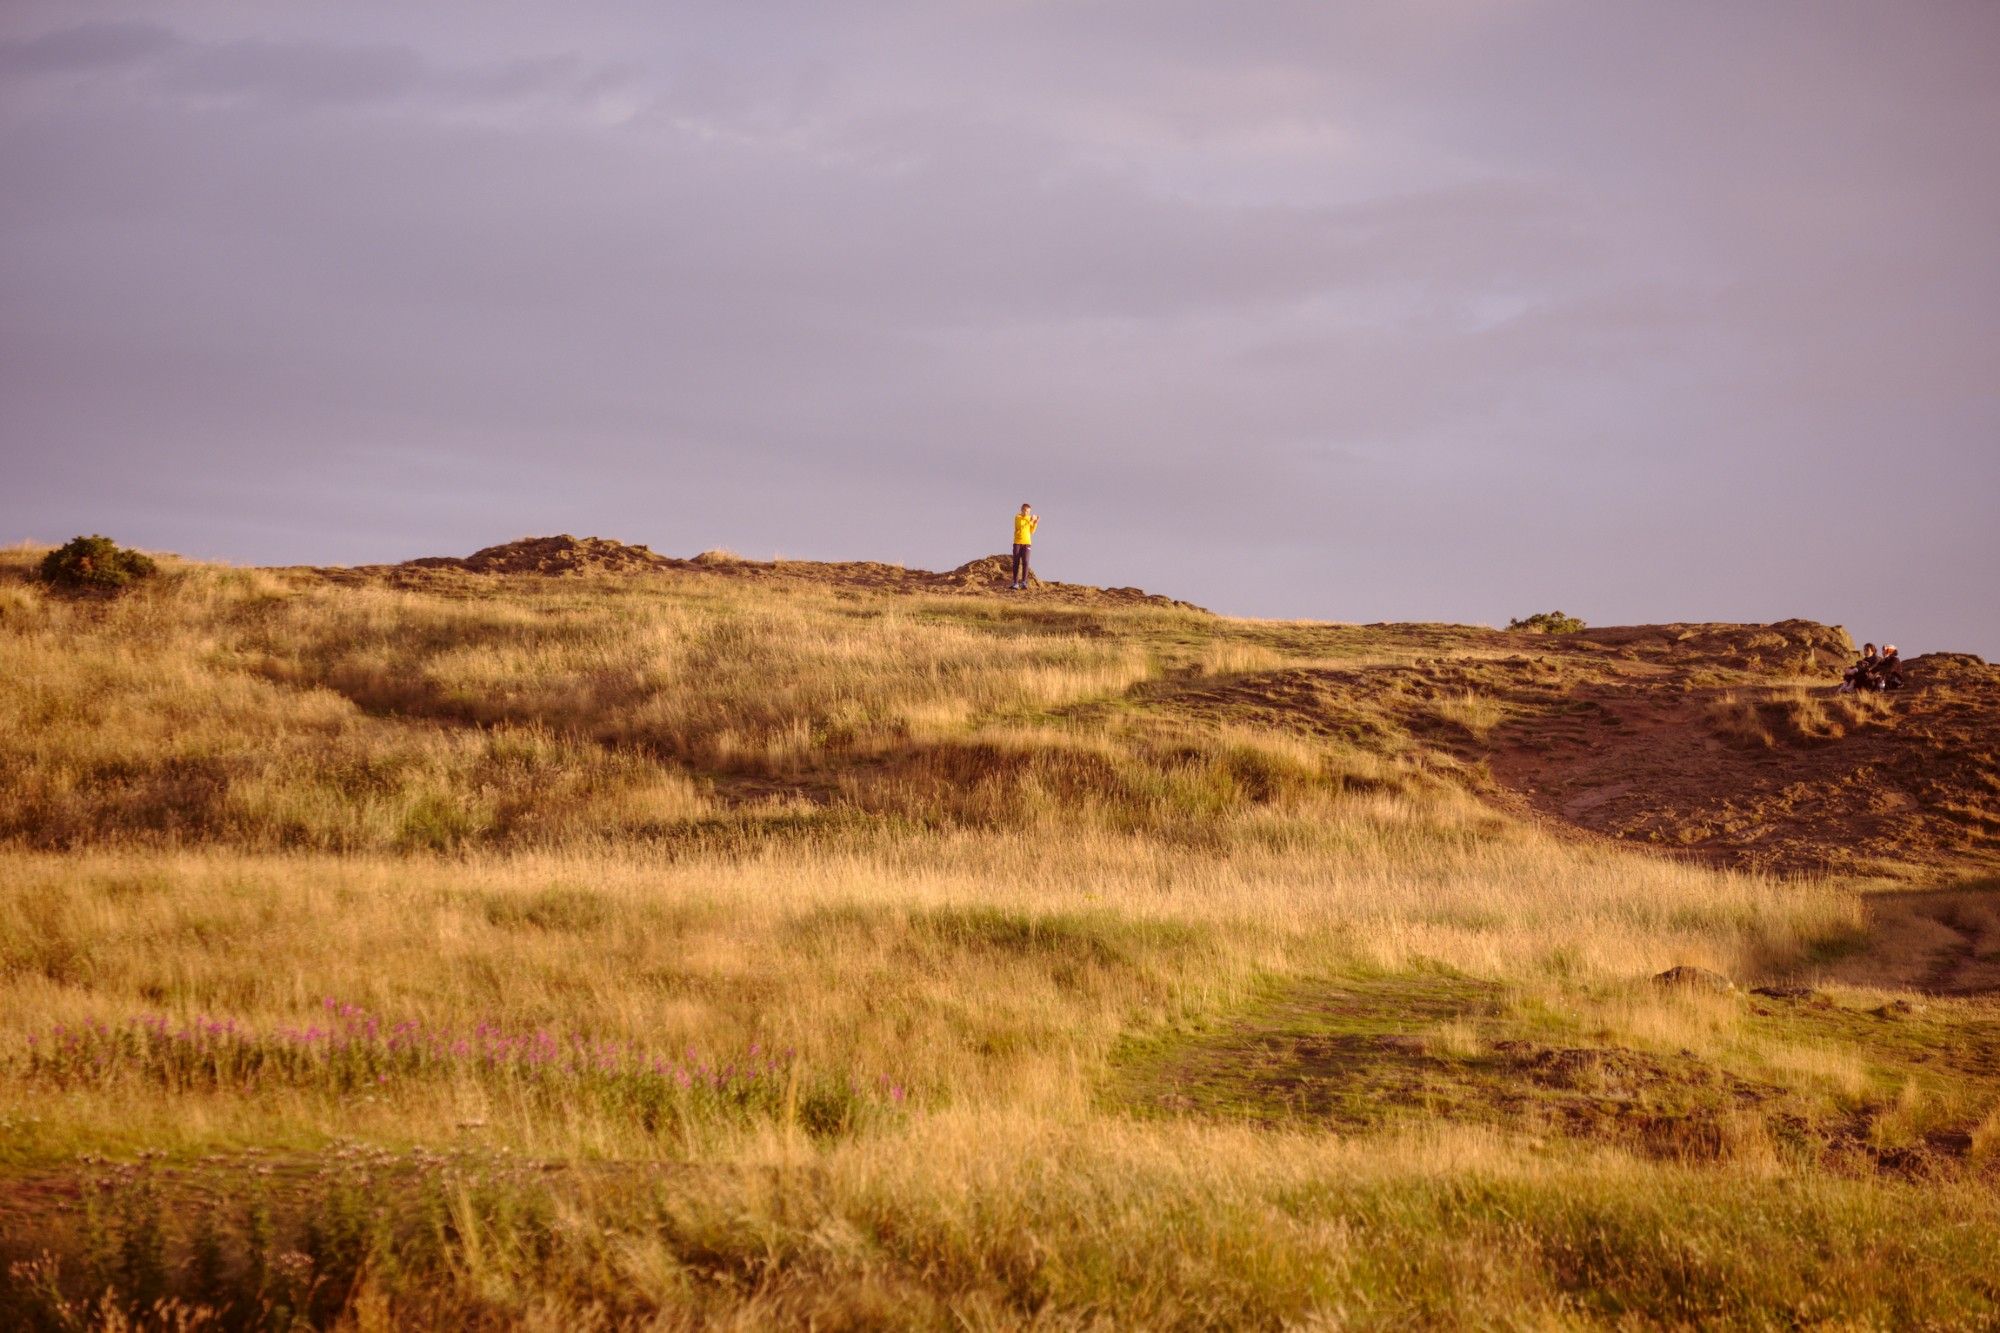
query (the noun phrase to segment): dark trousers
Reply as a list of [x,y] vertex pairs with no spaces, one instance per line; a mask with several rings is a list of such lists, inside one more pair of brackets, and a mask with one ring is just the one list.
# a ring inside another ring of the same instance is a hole
[[1030,577],[1029,559],[1031,546],[1024,543],[1015,543],[1012,548],[1012,583],[1025,583]]

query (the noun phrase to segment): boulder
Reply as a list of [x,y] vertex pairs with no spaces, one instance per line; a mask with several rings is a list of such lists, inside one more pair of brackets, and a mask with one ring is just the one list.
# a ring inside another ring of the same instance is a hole
[[1727,977],[1717,972],[1700,967],[1681,965],[1656,975],[1653,979],[1656,984],[1664,987],[1700,990],[1718,993],[1730,993],[1736,990],[1734,983]]

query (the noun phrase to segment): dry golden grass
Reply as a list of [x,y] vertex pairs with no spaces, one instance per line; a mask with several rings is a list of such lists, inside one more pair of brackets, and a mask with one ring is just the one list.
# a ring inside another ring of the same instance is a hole
[[1891,706],[1887,696],[1879,693],[1836,694],[1822,684],[1775,687],[1749,695],[1731,690],[1719,695],[1709,707],[1709,719],[1719,733],[1738,742],[1768,749],[1779,744],[1812,744],[1833,741],[1888,717]]
[[1436,701],[1431,710],[1438,716],[1462,728],[1475,739],[1483,740],[1507,717],[1506,708],[1496,699],[1470,690]]
[[[1423,757],[1151,706],[1147,686],[1373,651],[1364,638],[1145,608],[1050,614],[964,599],[840,595],[680,572],[620,581],[444,580],[423,591],[185,565],[116,602],[52,599],[26,582],[24,550],[0,557],[0,1158],[18,1180],[73,1179],[76,1155],[163,1151],[194,1174],[211,1211],[145,1213],[146,1184],[111,1222],[0,1208],[13,1269],[0,1308],[39,1321],[108,1322],[145,1293],[147,1246],[196,1270],[205,1215],[223,1218],[228,1280],[157,1279],[158,1292],[360,1328],[400,1323],[1224,1326],[1894,1321],[1931,1293],[1968,1318],[1994,1309],[1991,1285],[1959,1271],[1999,1233],[1991,1194],[1955,1181],[1928,1193],[1819,1170],[1779,1151],[1755,1111],[1732,1112],[1728,1151],[1699,1167],[1453,1123],[1353,1137],[1309,1125],[1258,1131],[1121,1105],[1111,1076],[1130,1047],[1236,1023],[1269,998],[1409,974],[1497,985],[1520,1018],[1621,1048],[1689,1052],[1872,1109],[1871,1135],[1885,1152],[1972,1115],[1986,1156],[1995,1134],[1965,1090],[1885,1083],[1851,1047],[1749,1028],[1737,998],[1653,994],[1642,979],[1681,962],[1748,977],[1790,969],[1861,929],[1857,900],[1837,885],[1732,874],[1556,838],[1497,816]],[[638,1071],[515,1066],[450,1055],[357,1078],[351,1056],[285,1037],[332,1001],[431,1032],[573,1032]],[[92,1035],[70,1060],[53,1032],[122,1028],[137,1014],[241,1024],[249,1065]],[[737,1059],[789,1051],[770,1088],[693,1103],[645,1068]],[[1481,1069],[1494,1048],[1479,1020],[1413,1021],[1429,1057]],[[252,1159],[301,1164],[295,1217],[251,1225]],[[1472,693],[1443,702],[1469,731],[1497,724],[1495,707]],[[1759,1256],[1772,1235],[1817,1238],[1781,1263]],[[259,1245],[318,1276],[286,1287]],[[373,1161],[362,1203],[342,1180]],[[38,1245],[70,1267],[44,1282]]]

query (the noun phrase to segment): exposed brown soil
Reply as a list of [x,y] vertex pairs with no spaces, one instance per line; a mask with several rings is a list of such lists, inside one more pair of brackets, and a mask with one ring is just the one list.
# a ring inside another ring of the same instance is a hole
[[922,594],[999,593],[1067,604],[1128,604],[1201,610],[1192,604],[1149,593],[1135,587],[1103,587],[1032,579],[1025,594],[1009,590],[1011,561],[1005,554],[979,557],[948,571],[935,572],[879,562],[755,561],[713,551],[685,559],[660,555],[647,547],[594,537],[560,536],[526,538],[482,549],[467,557],[425,557],[396,564],[320,569],[322,575],[341,581],[383,581],[421,584],[442,576],[461,574],[560,577],[685,572],[748,580],[780,580],[877,592]]
[[[1833,693],[1853,649],[1844,631],[1800,620],[1766,626],[1678,625],[1606,629],[1558,638],[1465,629],[1443,644],[1431,633],[1404,659],[1366,666],[1295,669],[1176,684],[1165,702],[1237,721],[1288,727],[1387,750],[1416,747],[1449,756],[1497,803],[1550,824],[1738,865],[1782,871],[1822,870],[1928,880],[2000,867],[2000,669],[1963,654],[1933,654],[1907,663],[1905,690],[1861,698]],[[1373,645],[1388,656],[1399,647],[1396,627],[1382,627]]]
[[1830,669],[1808,690],[1756,680],[1713,680],[1700,650],[1683,655],[1660,651],[1589,674],[1558,707],[1528,705],[1492,732],[1485,757],[1496,780],[1540,813],[1620,838],[1688,849],[1731,863],[1788,871],[1819,869],[1884,875],[2000,864],[2000,670],[1970,659],[1943,655],[1916,659],[1908,666],[1909,687],[1886,698],[1833,695]]

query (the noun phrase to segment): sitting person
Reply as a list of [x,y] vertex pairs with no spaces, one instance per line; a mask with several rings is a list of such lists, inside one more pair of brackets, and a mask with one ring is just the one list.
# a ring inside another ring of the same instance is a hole
[[1874,643],[1865,643],[1863,657],[1845,672],[1839,692],[1850,693],[1867,686],[1868,678],[1875,668],[1879,660]]
[[1876,662],[1867,677],[1868,687],[1878,690],[1899,689],[1904,685],[1898,648],[1892,644],[1884,645],[1883,654]]

